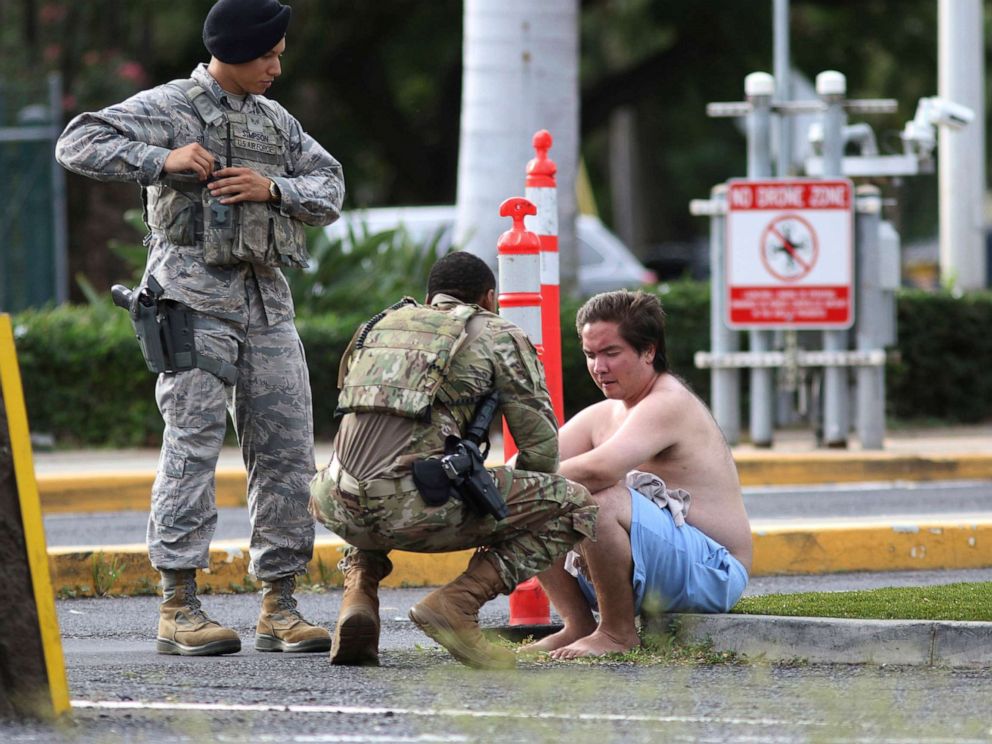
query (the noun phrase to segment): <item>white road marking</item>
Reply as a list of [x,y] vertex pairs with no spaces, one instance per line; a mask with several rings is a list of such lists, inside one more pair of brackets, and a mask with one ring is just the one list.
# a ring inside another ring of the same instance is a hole
[[766,718],[749,718],[714,716],[613,714],[603,713],[573,713],[527,712],[496,710],[485,711],[464,709],[422,709],[355,706],[246,704],[180,703],[125,701],[101,701],[71,700],[72,707],[84,709],[153,710],[244,712],[283,712],[313,714],[365,715],[404,715],[425,717],[477,718],[568,720],[662,723],[712,723],[734,725],[765,726],[817,726],[822,724],[815,721]]

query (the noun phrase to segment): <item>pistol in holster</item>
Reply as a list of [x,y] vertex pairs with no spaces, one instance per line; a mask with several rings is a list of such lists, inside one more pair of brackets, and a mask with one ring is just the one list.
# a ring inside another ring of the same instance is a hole
[[114,304],[128,311],[137,338],[148,370],[154,373],[170,374],[196,368],[203,369],[216,376],[228,385],[235,385],[239,372],[234,365],[198,353],[195,347],[192,309],[174,300],[162,300],[164,290],[154,277],[149,275],[147,284],[132,291],[122,285],[115,285],[110,289]]
[[482,399],[466,431],[466,437],[448,436],[445,441],[445,454],[439,458],[429,458],[413,463],[413,478],[424,501],[431,506],[441,506],[453,495],[482,515],[488,514],[499,520],[505,519],[508,514],[507,506],[491,474],[485,467],[485,459],[489,451],[488,430],[499,406],[498,394],[493,392]]

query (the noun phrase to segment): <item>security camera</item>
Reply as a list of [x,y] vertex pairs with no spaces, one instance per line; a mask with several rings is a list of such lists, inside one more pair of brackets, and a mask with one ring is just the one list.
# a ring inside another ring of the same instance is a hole
[[907,153],[915,151],[920,157],[929,158],[936,144],[935,126],[940,125],[955,129],[960,129],[969,124],[974,118],[974,112],[970,108],[939,97],[926,97],[920,99],[913,119],[905,124],[902,137]]
[[939,97],[922,98],[918,106],[925,106],[929,120],[934,124],[946,126],[956,129],[961,129],[972,121],[975,115],[971,108]]

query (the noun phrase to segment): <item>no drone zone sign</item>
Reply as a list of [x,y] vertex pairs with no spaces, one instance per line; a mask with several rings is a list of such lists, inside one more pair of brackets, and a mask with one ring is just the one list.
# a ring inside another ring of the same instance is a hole
[[727,325],[732,328],[776,328],[841,329],[850,327],[854,321],[853,298],[853,188],[850,180],[770,179],[765,181],[733,180],[729,183],[727,220],[726,285]]

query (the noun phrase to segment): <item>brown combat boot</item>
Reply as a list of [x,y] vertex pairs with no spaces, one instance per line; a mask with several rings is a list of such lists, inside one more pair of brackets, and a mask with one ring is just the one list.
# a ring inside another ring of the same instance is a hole
[[241,642],[236,632],[210,619],[201,608],[201,604],[196,595],[195,569],[173,571],[167,570],[161,571],[163,590],[163,601],[160,606],[160,616],[156,646],[157,653],[190,656],[218,655],[239,652],[241,648]]
[[494,564],[477,552],[472,558],[466,571],[453,581],[430,594],[410,610],[409,617],[425,633],[443,646],[461,663],[480,669],[510,669],[516,666],[516,655],[511,651],[489,643],[483,636],[478,625],[478,610],[487,602],[506,591],[506,587]]
[[269,582],[263,582],[263,601],[260,615],[256,629],[255,648],[260,651],[307,652],[326,652],[330,647],[330,635],[326,629],[312,624],[305,620],[297,608],[297,603],[293,595],[295,588],[295,576],[288,576]]
[[331,663],[337,665],[379,665],[378,647],[380,631],[378,588],[380,581],[392,571],[392,563],[386,558],[377,561],[367,553],[355,549],[338,565],[344,573],[344,593],[334,633],[330,656]]

